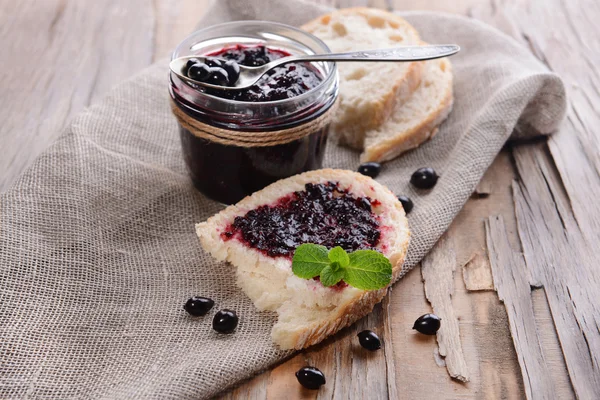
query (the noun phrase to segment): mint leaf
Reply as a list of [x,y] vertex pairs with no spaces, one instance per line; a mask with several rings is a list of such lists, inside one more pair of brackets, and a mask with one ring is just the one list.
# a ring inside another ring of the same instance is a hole
[[344,249],[339,246],[330,249],[328,255],[329,261],[333,264],[338,263],[339,267],[344,268],[348,266],[350,262],[349,256]]
[[392,267],[390,261],[382,254],[373,250],[359,250],[349,254],[342,248],[338,246],[328,251],[326,247],[309,243],[300,245],[296,250],[292,260],[292,272],[300,278],[309,279],[319,276],[322,284],[327,287],[332,286],[343,280],[349,285],[362,290],[376,290],[384,287],[391,282],[392,274]]
[[341,281],[344,276],[345,272],[344,268],[339,268],[336,270],[331,266],[327,266],[321,271],[320,276],[320,281],[324,286],[329,287],[334,285]]
[[382,288],[391,282],[392,274],[392,267],[390,261],[382,254],[373,250],[359,250],[349,254],[350,264],[344,268],[345,273],[344,278],[345,282],[354,287],[363,290],[374,290]]
[[326,247],[319,245],[307,243],[299,246],[295,251],[292,261],[292,270],[295,275],[301,278],[310,279],[318,276],[325,267],[329,266],[330,262],[328,256],[328,251]]

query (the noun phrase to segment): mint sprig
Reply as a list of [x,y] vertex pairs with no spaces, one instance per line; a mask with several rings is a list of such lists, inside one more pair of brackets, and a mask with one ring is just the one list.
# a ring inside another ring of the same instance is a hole
[[292,262],[292,272],[300,278],[311,279],[319,276],[322,284],[327,287],[332,286],[343,280],[349,285],[362,290],[376,290],[384,287],[391,282],[392,272],[392,266],[389,260],[382,254],[373,250],[358,250],[349,254],[339,246],[328,250],[324,246],[308,243],[299,246],[295,251]]
[[301,278],[310,279],[320,275],[321,271],[330,264],[328,256],[328,251],[326,247],[319,245],[309,244],[311,245],[303,244],[297,248],[293,257],[292,268],[293,273]]

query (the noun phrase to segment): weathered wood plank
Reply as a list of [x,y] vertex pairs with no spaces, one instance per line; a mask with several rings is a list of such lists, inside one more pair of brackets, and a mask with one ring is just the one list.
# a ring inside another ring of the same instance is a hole
[[269,382],[269,376],[266,374],[261,374],[253,379],[252,385],[248,385],[244,384],[227,393],[220,398],[226,400],[243,399],[256,400],[260,400],[266,398],[268,384]]
[[[442,359],[436,354],[437,346],[434,337],[425,337],[412,329],[413,322],[420,315],[431,311],[424,292],[420,273],[417,268],[396,284],[391,297],[392,329],[396,362],[398,388],[401,398],[437,399],[442,398],[463,398],[520,399],[524,397],[524,389],[516,354],[510,337],[506,311],[493,291],[474,292],[467,290],[461,273],[455,274],[452,303],[459,322],[463,352],[470,374],[470,382],[463,384],[449,379]],[[489,197],[482,199],[470,199],[452,224],[446,235],[454,241],[457,265],[463,265],[477,253],[485,253],[485,235],[483,220],[493,212],[503,214],[512,233],[511,242],[517,244],[516,223],[510,186],[514,176],[509,153],[504,151],[496,159],[484,176],[482,182],[490,182],[494,188]]]
[[486,228],[488,251],[491,263],[494,281],[500,300],[504,302],[507,310],[512,336],[516,349],[528,399],[551,399],[556,398],[556,392],[545,361],[538,336],[526,266],[522,256],[514,252],[510,245],[502,217],[498,216],[488,218],[485,224]]
[[452,1],[436,0],[422,0],[418,1],[410,0],[390,0],[392,8],[399,11],[420,10],[425,10],[463,14],[467,14],[471,8],[484,2],[483,0],[456,0]]
[[[192,31],[208,5],[210,0],[190,1],[159,0],[152,2],[135,0],[125,3],[115,0],[84,2],[64,0],[49,0],[41,2],[0,0],[0,45],[3,49],[4,68],[0,80],[3,91],[0,101],[0,141],[4,155],[0,159],[0,191],[5,190],[42,151],[59,136],[68,121],[85,107],[101,97],[112,87],[170,52],[179,41]],[[44,60],[42,64],[33,60]]]
[[[375,307],[374,311],[351,327],[343,330],[319,345],[307,349],[285,362],[234,389],[222,395],[220,399],[239,398],[258,398],[279,399],[288,397],[303,399],[332,399],[365,398],[380,399],[397,398],[396,379],[390,321],[389,322],[389,298]],[[316,366],[326,375],[327,384],[318,391],[313,391],[302,388],[295,379],[295,372],[305,366]],[[359,345],[356,334],[364,329],[374,330],[383,341],[383,348],[375,352],[367,351]]]
[[517,147],[514,152],[517,167],[521,174],[521,183],[513,185],[519,231],[531,282],[544,286],[573,387],[578,397],[585,399],[600,398],[600,307],[595,299],[600,283],[600,272],[597,267],[596,243],[589,243],[572,213],[567,195],[560,185],[561,181],[541,143]]
[[[502,12],[513,27],[505,30],[528,46],[536,56],[564,79],[571,102],[566,121],[561,130],[548,140],[548,151],[542,144],[535,148],[515,148],[515,155],[523,183],[515,189],[519,221],[519,231],[527,257],[532,284],[544,286],[574,388],[580,398],[598,398],[598,382],[600,374],[598,366],[599,337],[597,309],[589,309],[593,302],[590,292],[596,292],[600,286],[597,267],[597,256],[592,252],[600,232],[600,211],[597,202],[589,201],[600,194],[598,136],[596,128],[600,119],[593,105],[600,99],[598,76],[598,27],[590,16],[600,11],[598,2],[577,1],[567,2],[555,0],[542,3],[534,2],[524,9],[518,0],[502,2]],[[557,38],[556,26],[564,27]]]
[[557,398],[563,400],[575,399],[575,394],[569,378],[560,343],[558,339],[552,318],[552,314],[549,307],[544,288],[533,289],[531,294],[536,322],[538,336],[551,379],[554,383]]
[[[571,105],[566,122],[560,131],[549,139],[548,146],[562,182],[568,195],[572,212],[583,234],[591,240],[598,240],[600,233],[600,204],[588,200],[600,196],[600,136],[597,129],[600,119],[597,109],[600,99],[600,27],[597,23],[597,17],[600,13],[600,3],[592,0],[577,0],[573,1],[551,0],[540,2],[533,2],[524,10],[519,0],[512,0],[503,4],[510,12],[509,16],[514,20],[520,31],[521,36],[538,58],[545,63],[565,81]],[[561,27],[560,34],[556,32],[556,27]]]
[[463,353],[460,338],[459,325],[452,302],[452,298],[454,291],[454,273],[456,269],[456,257],[451,239],[443,235],[422,262],[421,271],[423,278],[426,296],[432,307],[435,314],[441,318],[443,323],[436,336],[440,355],[444,358],[446,367],[450,376],[462,382],[469,382],[469,371]]
[[[600,122],[600,118],[594,106],[600,99],[598,64],[600,52],[599,29],[592,16],[600,12],[600,4],[583,0],[566,2],[558,0],[543,2],[531,2],[525,9],[519,0],[503,1],[492,0],[489,7],[478,7],[472,15],[492,22],[530,48],[535,55],[551,69],[559,73],[565,82],[570,101],[567,119],[562,128],[548,140],[548,146],[518,147],[514,152],[522,182],[515,186],[515,198],[519,220],[519,233],[525,252],[531,284],[544,287],[549,306],[575,391],[580,398],[599,398],[598,385],[600,378],[598,355],[600,349],[599,314],[592,295],[600,286],[600,279],[597,267],[598,257],[593,250],[600,234],[600,206],[594,201],[600,194],[598,130],[594,128]],[[572,393],[571,389],[557,372],[563,367],[557,362],[549,365],[556,382],[564,382],[557,392]],[[559,37],[555,27],[561,27]],[[546,333],[548,329],[538,329]]]
[[470,382],[463,384],[449,378],[443,360],[437,353],[437,345],[435,337],[422,335],[411,329],[415,320],[419,315],[432,311],[425,297],[421,280],[420,266],[405,276],[400,283],[395,286],[391,301],[393,309],[392,320],[392,329],[398,392],[401,399],[419,399],[428,400],[451,399],[522,399],[524,395],[522,380],[513,346],[508,331],[507,317],[504,308],[493,291],[471,292],[466,290],[460,274],[455,274],[453,303],[459,322],[463,352],[470,374]]
[[[471,373],[470,380],[466,387],[475,398],[524,398],[524,390],[516,354],[510,336],[506,311],[493,291],[476,292],[469,290],[468,283],[463,274],[457,273],[455,277],[452,303],[459,320],[463,352]],[[468,264],[478,254],[484,260],[479,267],[487,270],[481,273],[488,276],[487,284],[492,286],[491,270],[487,259],[483,221],[491,213],[501,213],[511,228],[511,242],[518,243],[516,232],[516,222],[510,186],[514,175],[509,153],[505,151],[498,156],[480,182],[493,188],[488,197],[470,199],[451,225],[446,235],[452,239],[458,265]],[[484,280],[475,282],[482,286]],[[502,386],[502,396],[498,390]]]
[[154,48],[154,60],[169,56],[177,45],[197,28],[198,21],[204,16],[212,0],[157,0],[152,2],[155,17]]
[[132,0],[125,5],[117,0],[89,2],[58,0],[17,2],[2,0],[0,7],[0,45],[3,50],[3,72],[0,78],[3,93],[0,99],[0,139],[4,155],[0,159],[0,191],[4,190],[61,132],[67,121],[91,102],[103,95],[110,87],[151,63],[154,51],[152,37],[154,18],[150,3],[142,0]]
[[[521,152],[517,159],[529,168],[531,160],[536,163],[541,176],[547,181],[546,192],[532,192],[535,176],[528,176],[525,185],[530,198],[522,197],[521,206],[543,196],[546,203],[553,201],[555,208],[541,209],[543,219],[554,213],[558,216],[547,221],[548,230],[542,239],[555,241],[551,254],[540,254],[539,245],[531,240],[533,234],[539,233],[540,227],[531,225],[530,216],[523,206],[523,232],[527,245],[526,254],[538,250],[527,259],[536,264],[533,272],[544,284],[574,388],[579,397],[593,396],[600,398],[600,311],[594,295],[600,287],[600,273],[598,269],[597,242],[600,237],[600,205],[595,200],[600,194],[600,136],[596,128],[600,120],[596,107],[600,98],[600,85],[598,70],[600,42],[600,29],[590,16],[600,12],[600,5],[596,2],[577,1],[571,2],[553,1],[548,6],[561,7],[561,12],[553,14],[538,5],[531,10],[550,24],[563,27],[560,40],[556,40],[554,31],[545,25],[534,31],[527,27],[523,19],[519,20],[525,36],[533,51],[552,69],[560,74],[566,82],[571,102],[567,120],[561,132],[550,139],[547,145],[553,161],[539,156],[533,159]],[[550,229],[559,229],[562,224],[566,235],[558,235]]]
[[392,341],[392,337],[391,304],[391,299],[393,288],[390,288],[388,294],[382,302],[382,309],[384,314],[382,319],[383,331],[383,335],[386,339],[387,343],[384,344],[386,370],[387,392],[388,398],[393,399],[398,398],[398,389],[396,383],[396,373],[394,351],[394,344]]
[[463,278],[467,290],[475,291],[482,290],[493,290],[494,288],[490,265],[487,256],[478,251],[462,268]]

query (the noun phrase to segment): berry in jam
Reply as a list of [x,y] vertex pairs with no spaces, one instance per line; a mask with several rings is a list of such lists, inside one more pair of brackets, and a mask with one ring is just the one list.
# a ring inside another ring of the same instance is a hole
[[[233,100],[251,102],[259,102],[281,100],[295,97],[304,93],[319,85],[322,80],[321,73],[309,63],[290,63],[272,69],[254,85],[246,89],[225,91],[212,89],[205,89],[207,93],[219,97]],[[251,46],[236,45],[208,54],[208,56],[234,61],[238,64],[245,66],[261,66],[273,60],[292,55],[288,52],[278,49],[268,48],[263,45]],[[227,63],[220,63],[214,67],[223,68],[229,75],[234,68]],[[229,85],[233,84],[239,74],[239,66],[236,73],[228,81]]]
[[211,73],[211,68],[206,65],[202,63],[195,63],[190,65],[187,71],[187,76],[192,79],[199,81],[203,81],[209,77]]
[[246,215],[236,217],[234,221],[221,235],[224,241],[235,237],[247,245],[273,257],[280,256],[291,257],[298,246],[304,243],[314,243],[330,248],[340,246],[347,251],[353,251],[361,249],[374,249],[380,240],[379,217],[372,212],[371,206],[377,205],[366,197],[355,197],[334,182],[316,184],[306,183],[304,191],[298,191],[280,199],[276,204],[262,206],[250,211]]
[[227,72],[229,80],[229,84],[232,85],[238,80],[240,73],[240,69],[239,65],[236,61],[232,60],[228,60],[230,61],[227,61],[223,64],[222,68]]

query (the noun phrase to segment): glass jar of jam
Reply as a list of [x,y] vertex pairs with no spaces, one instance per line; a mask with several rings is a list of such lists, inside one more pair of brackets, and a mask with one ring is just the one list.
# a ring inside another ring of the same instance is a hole
[[[170,73],[170,90],[173,110],[178,120],[184,158],[195,187],[208,197],[224,203],[231,204],[277,180],[310,170],[321,168],[333,106],[338,96],[338,77],[335,63],[327,62],[288,63],[271,71],[252,87],[233,91],[209,89],[184,82],[174,74]],[[210,56],[218,59],[235,60],[239,65],[257,66],[288,55],[325,53],[330,51],[322,41],[308,33],[287,25],[262,21],[241,21],[212,26],[194,33],[183,41],[173,53],[173,58],[192,55]]]

